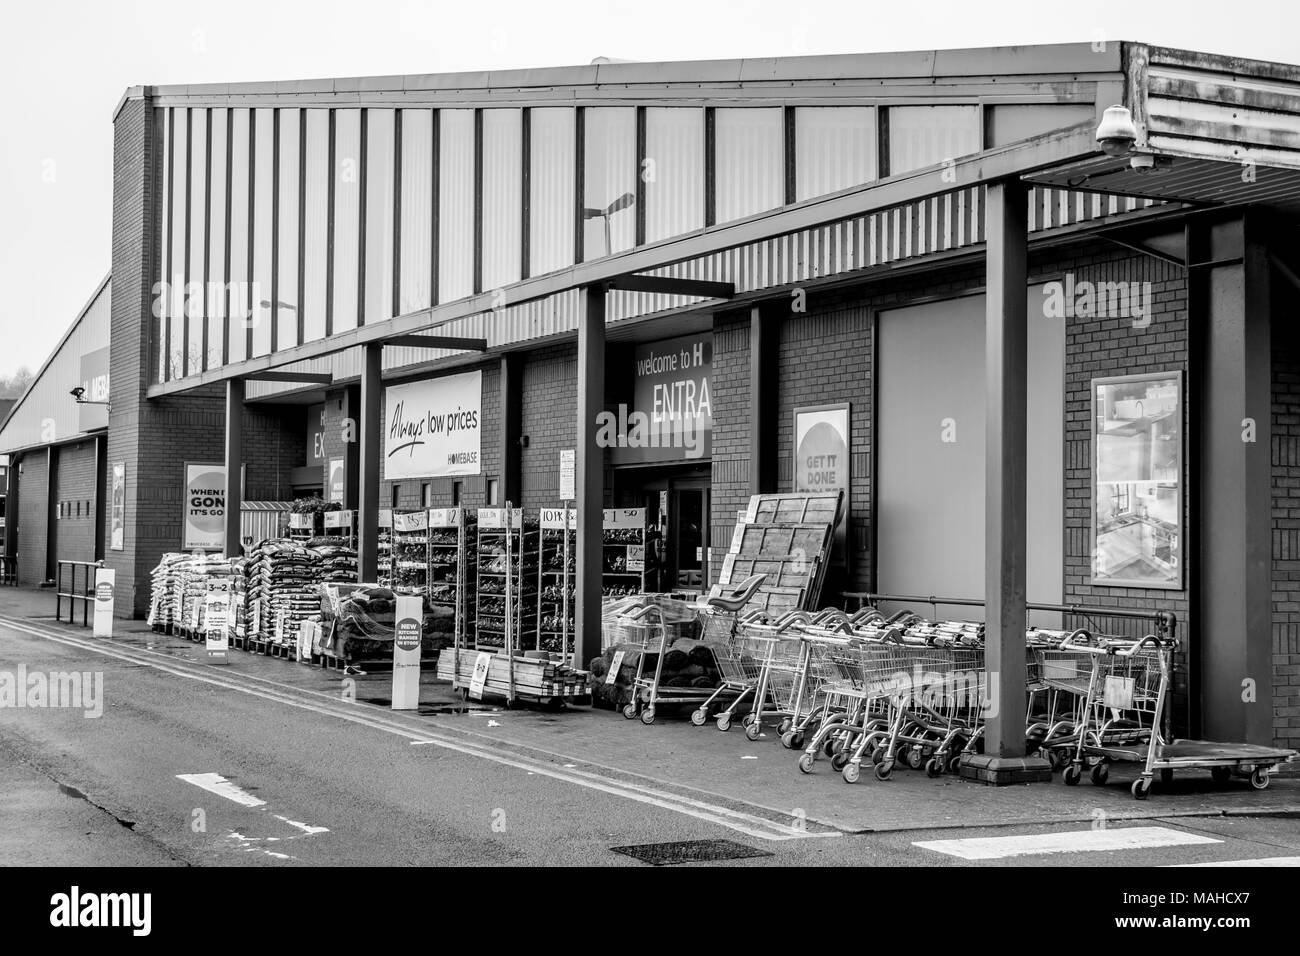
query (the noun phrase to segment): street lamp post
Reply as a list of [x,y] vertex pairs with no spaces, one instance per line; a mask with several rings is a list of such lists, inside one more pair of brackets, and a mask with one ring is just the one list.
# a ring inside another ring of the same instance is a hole
[[599,218],[604,219],[604,228],[606,243],[605,255],[612,254],[612,247],[610,217],[615,213],[631,206],[636,202],[635,195],[629,192],[620,196],[604,209],[587,207],[583,209],[584,220]]

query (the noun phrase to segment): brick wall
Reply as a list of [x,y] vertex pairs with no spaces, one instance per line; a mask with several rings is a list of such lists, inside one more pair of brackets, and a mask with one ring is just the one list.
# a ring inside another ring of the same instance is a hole
[[1294,334],[1285,332],[1277,319],[1283,314],[1275,309],[1275,333],[1272,376],[1272,466],[1273,512],[1271,553],[1273,582],[1272,609],[1273,716],[1274,738],[1279,747],[1300,748],[1300,356]]
[[[1093,509],[1091,478],[1092,437],[1091,384],[1092,378],[1145,373],[1180,371],[1186,376],[1188,355],[1187,290],[1184,270],[1160,260],[1094,245],[1059,263],[1061,268],[1073,272],[1076,282],[1151,282],[1152,315],[1139,320],[1126,317],[1079,317],[1066,320],[1065,409],[1066,413],[1065,602],[1108,607],[1173,611],[1177,616],[1182,649],[1175,656],[1171,708],[1175,729],[1185,734],[1191,722],[1186,645],[1191,611],[1187,587],[1190,555],[1185,547],[1179,551],[1184,560],[1182,590],[1104,587],[1091,585],[1091,524]],[[1113,631],[1139,637],[1151,630],[1137,622],[1114,620],[1097,623]],[[1182,512],[1184,530],[1189,526],[1186,489],[1190,476],[1184,453]],[[1185,400],[1182,430],[1185,442],[1190,421]],[[1078,620],[1077,626],[1092,627],[1090,621]]]
[[56,557],[61,560],[93,561],[95,540],[95,441],[91,440],[57,448],[58,460],[56,498],[55,507],[60,513],[56,526]]
[[149,329],[151,318],[151,287],[160,270],[156,269],[158,236],[152,221],[157,214],[157,185],[160,181],[151,109],[146,99],[126,99],[114,121],[111,320],[110,365],[113,371],[107,461],[125,463],[125,533],[123,551],[106,551],[106,564],[117,571],[116,613],[132,617],[147,608],[149,548],[139,546],[134,526],[148,493],[142,478],[140,441],[147,432],[141,414],[150,366]]
[[[253,501],[288,501],[296,497],[292,487],[291,474],[293,469],[305,466],[307,459],[306,405],[246,405],[244,416],[243,449],[245,464],[245,499]],[[224,434],[223,449],[219,458],[224,456]]]
[[716,583],[721,570],[722,558],[731,540],[737,512],[745,509],[750,496],[751,464],[749,397],[750,321],[748,313],[722,315],[715,318],[713,355],[710,385],[713,408],[710,535],[714,560],[710,566],[711,583]]
[[554,507],[559,505],[559,462],[560,450],[577,448],[577,345],[564,345],[539,350],[528,355],[522,375],[523,406],[522,411],[522,434],[528,436],[529,446],[523,449],[521,458],[523,506],[529,508]]
[[48,485],[48,467],[45,450],[23,455],[18,464],[20,470],[17,516],[17,559],[18,579],[21,584],[35,585],[45,580],[48,537],[47,517]]
[[828,570],[824,594],[838,596],[838,591],[867,589],[871,575],[869,544],[871,500],[870,452],[872,437],[871,331],[866,305],[831,302],[814,313],[793,316],[781,323],[778,351],[779,372],[777,418],[778,488],[793,491],[794,415],[795,407],[850,402],[851,460],[848,570],[834,562]]

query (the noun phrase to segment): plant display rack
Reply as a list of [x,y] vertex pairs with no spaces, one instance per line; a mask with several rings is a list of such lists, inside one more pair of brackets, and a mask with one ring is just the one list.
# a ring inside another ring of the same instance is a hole
[[606,599],[638,595],[645,592],[646,509],[642,508],[605,509],[603,513],[602,558],[602,594]]
[[539,530],[536,518],[525,518],[523,509],[507,508],[484,508],[477,510],[476,553],[477,569],[475,639],[475,650],[519,653],[536,649],[537,579],[539,551]]
[[429,516],[427,511],[421,510],[412,512],[397,512],[392,515],[392,526],[390,560],[391,587],[396,595],[424,595],[427,590],[429,574]]
[[576,544],[576,510],[566,507],[542,509],[540,513],[540,558],[538,572],[537,648],[550,653],[562,661],[572,663],[575,654],[574,635]]
[[428,514],[428,604],[453,611],[454,623],[453,641],[450,656],[445,649],[439,656],[457,657],[474,643],[476,611],[477,553],[477,522],[475,513],[467,509],[456,507],[430,510]]
[[317,526],[319,519],[318,513],[314,512],[301,513],[292,511],[288,516],[288,538],[305,546],[308,541],[317,536]]
[[346,546],[354,550],[357,548],[356,515],[355,511],[349,510],[339,510],[324,513],[324,535],[328,537],[346,539]]

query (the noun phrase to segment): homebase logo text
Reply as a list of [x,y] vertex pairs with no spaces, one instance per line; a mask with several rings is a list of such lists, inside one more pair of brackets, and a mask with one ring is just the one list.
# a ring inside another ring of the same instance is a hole
[[25,664],[20,664],[17,671],[0,671],[0,709],[47,709],[58,708],[81,709],[86,718],[99,718],[103,712],[103,672],[28,672]]
[[151,893],[81,893],[78,886],[73,885],[69,893],[58,893],[51,897],[50,924],[55,927],[129,927],[137,937],[148,936],[151,930]]

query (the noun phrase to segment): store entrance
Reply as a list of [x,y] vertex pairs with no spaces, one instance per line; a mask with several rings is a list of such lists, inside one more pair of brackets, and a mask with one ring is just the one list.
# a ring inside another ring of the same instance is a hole
[[653,592],[707,591],[711,479],[709,466],[655,466],[615,469],[613,485],[615,507],[642,507],[646,509],[647,533],[646,560],[646,589]]

